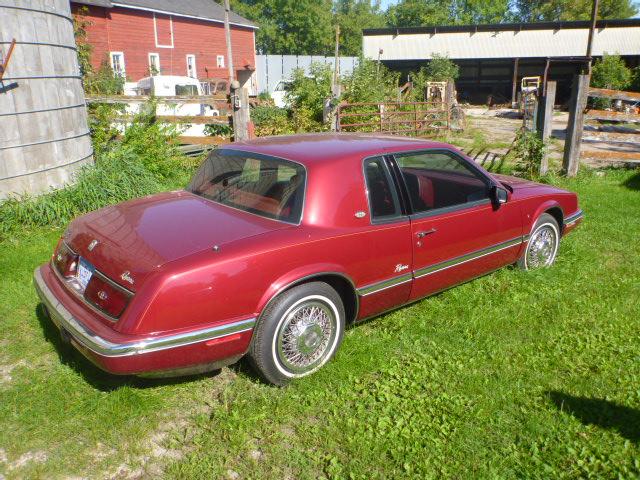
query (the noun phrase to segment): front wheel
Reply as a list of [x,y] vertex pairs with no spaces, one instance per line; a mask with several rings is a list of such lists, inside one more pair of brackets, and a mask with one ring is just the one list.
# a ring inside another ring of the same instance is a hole
[[545,213],[539,217],[534,226],[525,250],[521,257],[517,263],[519,267],[528,270],[550,266],[554,263],[556,258],[560,240],[560,230],[557,222],[553,216]]
[[340,297],[334,289],[322,282],[311,282],[294,287],[278,296],[262,314],[255,331],[248,354],[249,360],[257,371],[270,383],[281,386],[285,385],[295,378],[306,376],[316,371],[332,358],[342,341],[345,323],[344,307]]

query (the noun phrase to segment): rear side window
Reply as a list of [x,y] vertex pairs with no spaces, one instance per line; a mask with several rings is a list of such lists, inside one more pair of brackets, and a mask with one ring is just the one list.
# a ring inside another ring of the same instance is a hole
[[383,220],[393,218],[401,214],[397,194],[389,173],[382,158],[366,159],[364,166],[367,188],[368,200],[372,219],[377,220]]
[[270,218],[296,224],[301,220],[304,197],[306,174],[303,166],[286,160],[246,152],[227,150],[216,150],[210,154],[193,178],[186,190],[195,194],[221,204]]
[[460,157],[450,152],[435,151],[400,155],[394,157],[402,173],[413,210],[418,213],[441,208],[453,207],[487,199],[489,198],[489,186],[486,179],[471,167]]

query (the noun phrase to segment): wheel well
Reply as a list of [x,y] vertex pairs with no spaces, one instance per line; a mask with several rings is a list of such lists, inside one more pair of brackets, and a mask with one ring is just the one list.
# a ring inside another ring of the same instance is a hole
[[557,222],[561,233],[563,232],[564,226],[563,221],[564,223],[564,217],[561,208],[557,207],[553,207],[546,210],[545,213],[547,213],[554,217],[554,218]]
[[289,286],[287,289],[301,284],[319,281],[326,283],[332,287],[340,295],[345,311],[345,320],[348,324],[356,319],[358,307],[358,299],[357,294],[353,285],[347,278],[337,274],[320,274],[317,276],[304,278],[304,279]]

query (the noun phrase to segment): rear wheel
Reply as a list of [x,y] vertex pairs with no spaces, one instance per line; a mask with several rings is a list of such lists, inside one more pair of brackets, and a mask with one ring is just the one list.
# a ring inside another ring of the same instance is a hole
[[560,237],[560,230],[557,222],[553,216],[545,213],[540,216],[536,222],[533,229],[524,252],[518,262],[518,267],[528,270],[551,266],[555,261],[559,245]]
[[263,313],[256,328],[248,354],[251,363],[266,381],[282,387],[295,378],[306,376],[316,371],[333,357],[342,340],[345,322],[344,307],[340,297],[334,289],[322,282],[311,282],[294,287],[278,296]]

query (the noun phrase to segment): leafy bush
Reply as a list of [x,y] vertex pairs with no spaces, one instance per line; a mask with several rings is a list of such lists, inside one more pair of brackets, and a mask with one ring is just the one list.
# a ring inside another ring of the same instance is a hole
[[521,129],[516,136],[513,148],[510,155],[515,156],[515,165],[514,172],[527,178],[536,178],[539,176],[540,166],[545,153],[545,144],[536,132]]
[[345,76],[342,83],[344,87],[344,92],[341,99],[347,102],[353,103],[360,102],[376,102],[393,101],[397,100],[399,73],[390,71],[387,67],[369,59],[361,58],[357,66],[350,75]]
[[132,146],[123,146],[107,153],[94,165],[82,167],[74,176],[74,183],[61,189],[35,197],[27,195],[8,199],[0,204],[0,240],[7,235],[24,227],[47,226],[62,226],[78,215],[118,202],[156,192],[162,188],[157,179],[138,160],[138,156]]
[[[632,79],[632,71],[626,65],[623,59],[618,55],[609,55],[605,53],[602,59],[596,61],[592,69],[591,86],[608,89],[623,90],[630,86]],[[590,100],[596,108],[608,108],[611,104],[611,99],[603,99],[595,98]]]
[[425,68],[425,75],[428,81],[443,81],[456,80],[459,75],[459,67],[445,55],[433,54],[432,58]]
[[163,181],[173,177],[182,157],[176,142],[179,131],[175,125],[169,125],[157,122],[155,114],[155,103],[151,102],[143,106],[140,113],[135,116],[131,124],[127,126],[122,141],[122,148],[129,150],[133,153],[140,163],[159,180]]
[[309,113],[312,120],[322,124],[323,116],[323,109],[324,101],[331,96],[331,85],[333,73],[329,65],[318,63],[312,63],[310,67],[310,72],[308,76],[303,69],[297,69],[293,72],[290,86],[287,92],[287,99],[293,111],[303,109]]
[[251,110],[251,119],[255,126],[255,132],[258,137],[266,136],[279,135],[294,133],[294,126],[290,120],[286,110],[273,106],[257,106]]
[[223,137],[224,138],[231,138],[233,134],[233,129],[231,125],[226,124],[206,124],[204,128],[204,135]]

